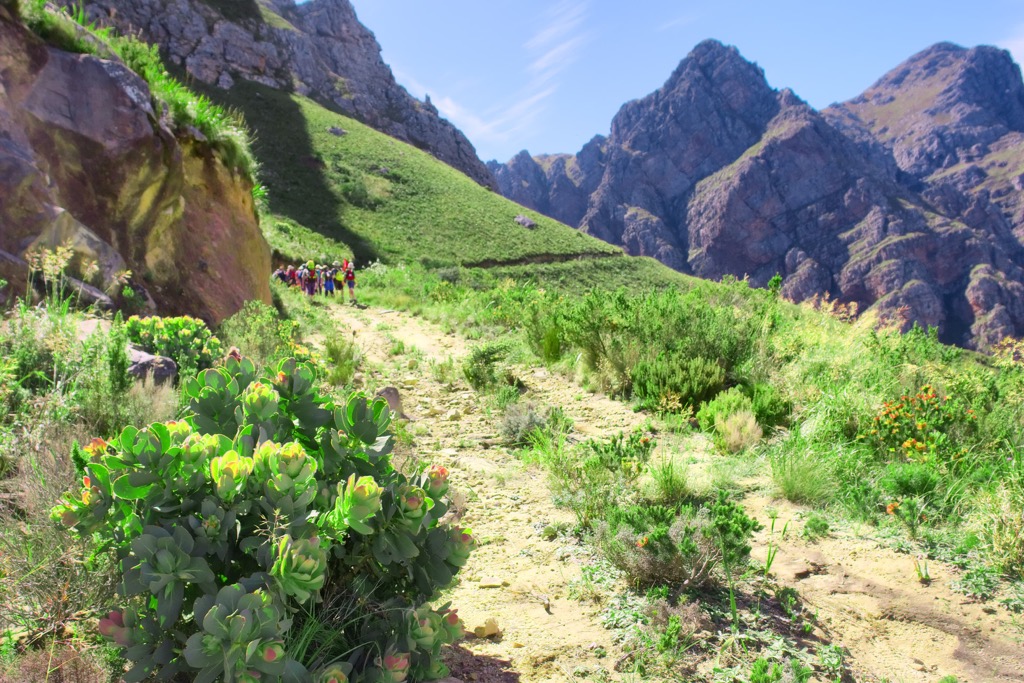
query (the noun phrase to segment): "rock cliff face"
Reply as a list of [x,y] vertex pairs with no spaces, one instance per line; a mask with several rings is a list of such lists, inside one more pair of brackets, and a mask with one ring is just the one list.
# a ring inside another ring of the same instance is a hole
[[71,244],[79,266],[88,260],[100,267],[94,284],[106,289],[123,270],[133,271],[135,287],[145,292],[163,312],[187,312],[215,323],[237,311],[247,299],[269,301],[270,250],[260,230],[248,180],[227,169],[206,145],[194,140],[179,140],[153,110],[148,85],[118,61],[65,52],[43,44],[0,6],[0,253],[0,275],[14,284],[26,282],[25,256],[36,248]]
[[1007,53],[991,48],[964,49],[942,44],[911,59],[854,101],[817,113],[789,90],[773,91],[759,68],[743,59],[735,49],[710,40],[698,45],[657,92],[623,106],[612,122],[610,137],[594,139],[578,154],[531,158],[525,151],[506,164],[490,163],[502,194],[640,255],[654,256],[671,267],[703,277],[746,276],[762,287],[776,272],[783,276],[783,292],[795,301],[826,293],[904,324],[936,325],[946,341],[983,347],[1005,336],[1024,334],[1024,262],[1022,201],[1013,188],[1024,185],[1024,83]]
[[838,128],[863,143],[882,145],[897,165],[905,183],[939,193],[948,185],[981,204],[991,201],[1010,222],[1018,238],[1024,240],[1024,106],[1024,85],[1019,68],[1005,50],[984,46],[967,49],[944,42],[918,53],[890,72],[856,99],[826,109],[823,114]]
[[293,0],[90,0],[86,5],[91,16],[124,32],[141,32],[144,39],[160,46],[170,61],[200,81],[227,89],[240,78],[309,96],[390,135],[418,146],[488,187],[495,187],[494,179],[466,137],[439,114],[429,100],[422,103],[397,84],[392,73],[380,56],[380,47],[373,34],[360,23],[349,0],[315,0],[297,5]]

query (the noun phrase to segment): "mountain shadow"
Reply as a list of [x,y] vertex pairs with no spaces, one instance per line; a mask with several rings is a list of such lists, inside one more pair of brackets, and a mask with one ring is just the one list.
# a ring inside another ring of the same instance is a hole
[[264,164],[260,179],[268,189],[270,213],[288,218],[303,226],[328,238],[345,244],[351,249],[357,262],[368,263],[378,260],[379,255],[375,246],[349,228],[344,221],[344,203],[329,180],[330,170],[315,147],[308,130],[308,123],[298,103],[287,93],[249,81],[239,81],[228,91],[207,87],[202,90],[215,101],[241,113],[253,134],[253,152]]

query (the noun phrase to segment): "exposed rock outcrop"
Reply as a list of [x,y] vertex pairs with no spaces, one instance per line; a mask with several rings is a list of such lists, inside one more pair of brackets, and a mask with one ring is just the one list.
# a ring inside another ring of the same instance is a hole
[[299,4],[291,0],[231,0],[225,3],[208,0],[91,0],[86,3],[90,15],[125,32],[140,32],[147,41],[159,45],[171,63],[184,68],[193,78],[227,89],[238,79],[252,80],[277,89],[297,92],[313,98],[379,130],[425,150],[488,187],[496,188],[493,176],[477,156],[471,142],[441,115],[428,99],[419,101],[397,84],[389,67],[383,62],[375,35],[360,23],[349,0],[314,0]]
[[[938,45],[931,56],[912,58],[902,73],[883,78],[880,93],[903,85],[924,88],[906,97],[912,103],[930,102],[930,109],[895,133],[863,103],[901,101],[886,94],[864,95],[862,104],[817,113],[791,92],[771,89],[759,68],[743,59],[736,49],[708,40],[694,48],[659,91],[623,106],[612,122],[610,137],[596,139],[577,155],[534,157],[523,151],[507,164],[490,164],[503,194],[531,208],[563,220],[635,254],[652,256],[679,270],[715,280],[725,275],[746,276],[761,287],[777,272],[783,276],[783,293],[797,301],[827,293],[844,302],[854,302],[891,320],[937,326],[947,341],[985,346],[1008,334],[1024,334],[1024,309],[1016,304],[1024,290],[1024,249],[1013,234],[1012,201],[996,204],[978,178],[988,177],[963,165],[1014,148],[1024,115],[1020,74],[1004,52],[987,48],[970,51]],[[970,84],[983,72],[989,75],[983,86]],[[957,173],[975,180],[956,182],[947,179]],[[930,80],[948,84],[950,94],[936,86]]]
[[942,187],[950,186],[971,198],[973,212],[985,212],[990,203],[1003,214],[1020,241],[1024,242],[1024,123],[1024,85],[1019,67],[1006,50],[985,46],[966,48],[943,42],[918,53],[888,73],[856,99],[826,109],[823,114],[840,129],[861,141],[882,146],[897,164],[904,184],[915,185],[936,196],[949,194]]
[[70,53],[43,44],[0,6],[0,238],[0,275],[13,283],[25,283],[25,255],[38,247],[72,246],[79,270],[86,261],[96,263],[95,283],[107,289],[125,269],[134,272],[135,286],[166,312],[188,312],[216,323],[237,311],[247,299],[269,300],[270,250],[260,230],[248,179],[228,169],[203,142],[179,140],[153,108],[148,84],[118,61]]

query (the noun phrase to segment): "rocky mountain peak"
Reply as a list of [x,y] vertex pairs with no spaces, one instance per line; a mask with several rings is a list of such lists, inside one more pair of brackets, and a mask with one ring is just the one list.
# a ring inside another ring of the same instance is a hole
[[923,178],[945,169],[976,160],[990,151],[991,145],[1008,133],[1024,131],[1024,85],[1020,70],[1007,51],[988,46],[966,48],[950,43],[939,43],[914,55],[885,75],[860,96],[826,110],[826,115],[842,126],[842,121],[863,127],[890,148],[899,167],[912,175]]
[[939,326],[944,340],[981,346],[1024,331],[1024,238],[1024,156],[1024,133],[1019,132],[1024,110],[1020,72],[1004,50],[940,44],[911,57],[858,98],[818,113],[790,89],[773,90],[759,66],[744,59],[737,49],[713,40],[697,44],[658,91],[624,105],[613,120],[609,138],[593,140],[574,157],[517,155],[508,165],[491,164],[503,193],[549,215],[569,203],[585,210],[559,217],[596,236],[624,247],[629,253],[652,256],[677,269],[704,277],[745,276],[761,287],[777,272],[783,277],[783,292],[795,301],[827,293],[896,322]]

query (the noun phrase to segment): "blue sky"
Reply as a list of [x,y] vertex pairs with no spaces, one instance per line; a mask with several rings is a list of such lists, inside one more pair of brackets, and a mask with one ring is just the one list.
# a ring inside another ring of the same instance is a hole
[[963,45],[994,44],[1010,49],[1019,63],[1024,59],[1024,0],[561,0],[352,0],[361,21],[374,32],[399,83],[419,98],[428,93],[436,107],[471,139],[482,159],[506,160],[523,148],[533,153],[575,152],[596,133],[607,134],[612,117],[623,103],[657,89],[694,45],[708,37],[737,46],[744,57],[761,65],[772,87],[788,87],[817,108],[855,96],[904,59],[937,41],[952,41]]

